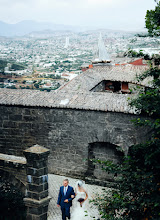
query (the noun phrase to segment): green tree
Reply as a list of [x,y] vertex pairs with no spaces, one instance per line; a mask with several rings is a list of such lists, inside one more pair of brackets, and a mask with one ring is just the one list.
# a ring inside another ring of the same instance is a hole
[[136,52],[136,51],[129,48],[124,54],[124,56],[133,57],[144,57],[145,55],[143,52],[143,50],[139,50],[139,52]]
[[147,10],[146,16],[145,19],[146,28],[148,29],[148,32],[150,36],[160,36],[160,3],[158,0],[157,5],[155,8],[155,10]]
[[34,86],[35,88],[39,88],[39,84],[37,83],[35,83]]
[[4,72],[4,69],[7,65],[7,61],[3,60],[0,60],[0,72]]
[[11,67],[11,69],[16,70],[24,70],[26,67],[25,66],[21,64],[13,63]]
[[[138,78],[140,80],[150,77],[152,78],[151,87],[147,88],[144,92],[140,91],[138,98],[133,99],[130,104],[135,107],[141,112],[138,118],[134,121],[135,125],[147,127],[149,132],[149,137],[147,142],[132,146],[129,150],[128,156],[125,156],[121,164],[116,165],[109,161],[102,161],[98,160],[97,162],[102,165],[105,171],[115,174],[119,173],[116,184],[116,189],[112,190],[108,193],[101,195],[92,201],[99,207],[99,210],[103,219],[118,220],[122,219],[133,220],[151,219],[156,220],[160,219],[160,149],[160,69],[152,64],[150,69]],[[155,59],[158,66],[160,63],[160,58],[157,57],[153,59],[155,65]],[[146,118],[141,117],[142,115]]]

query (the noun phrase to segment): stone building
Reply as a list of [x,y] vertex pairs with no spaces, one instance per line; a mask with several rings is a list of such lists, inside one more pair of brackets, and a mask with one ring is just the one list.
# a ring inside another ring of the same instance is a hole
[[18,156],[23,156],[23,150],[36,144],[47,147],[50,151],[49,162],[49,173],[77,177],[101,184],[111,180],[111,176],[105,173],[96,165],[92,163],[91,159],[111,160],[118,163],[122,155],[127,153],[129,148],[133,145],[146,140],[146,130],[134,126],[130,119],[138,118],[136,109],[130,107],[128,103],[128,98],[134,96],[133,88],[137,85],[142,87],[149,86],[148,81],[144,81],[140,83],[136,80],[136,76],[144,72],[148,66],[140,65],[112,65],[106,52],[103,52],[104,46],[100,35],[99,45],[100,49],[99,58],[93,62],[93,66],[57,90],[49,92],[44,92],[36,90],[20,90],[0,89],[0,153]]
[[[145,140],[145,131],[134,126],[131,120],[137,117],[137,113],[135,109],[131,108],[128,104],[128,98],[132,96],[129,90],[139,83],[136,80],[136,75],[140,74],[146,70],[146,66],[123,66],[101,65],[103,64],[94,66],[75,78],[64,86],[55,91],[47,92],[43,92],[36,90],[20,90],[0,89],[0,152],[5,154],[21,156],[24,149],[37,144],[44,146],[50,149],[51,153],[49,159],[49,172],[57,174],[84,178],[89,179],[94,179],[96,182],[110,180],[110,176],[105,174],[89,160],[93,158],[98,158],[104,160],[109,159],[118,162],[122,154],[127,152],[129,147],[142,141]],[[147,82],[143,82],[140,86],[147,85]]]

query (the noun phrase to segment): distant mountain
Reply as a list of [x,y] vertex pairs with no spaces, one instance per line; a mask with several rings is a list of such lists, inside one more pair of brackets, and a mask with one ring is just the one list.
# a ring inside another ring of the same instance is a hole
[[[55,32],[60,31],[76,31],[80,32],[87,31],[96,31],[100,28],[96,27],[86,27],[72,26],[60,24],[56,24],[49,22],[38,22],[30,20],[25,20],[27,21],[22,21],[18,23],[14,24],[10,24],[0,21],[0,37],[4,36],[5,37],[6,37],[25,36],[23,35],[32,36],[50,36],[54,35]],[[113,30],[111,29],[102,28],[102,30],[104,29],[106,32],[106,30],[109,32],[129,32],[131,31]]]
[[39,22],[28,20],[29,21],[24,21],[14,24],[10,24],[0,21],[0,36],[5,36],[9,37],[18,36],[23,36],[28,34],[32,32],[42,31],[46,30],[55,31],[73,31],[77,30],[77,27],[65,25],[51,23],[43,22]]
[[28,34],[24,36],[26,37],[30,37],[43,38],[52,37],[58,34],[57,33],[57,32],[65,35],[72,32],[71,30],[54,30],[46,29],[48,30],[36,31],[31,32]]

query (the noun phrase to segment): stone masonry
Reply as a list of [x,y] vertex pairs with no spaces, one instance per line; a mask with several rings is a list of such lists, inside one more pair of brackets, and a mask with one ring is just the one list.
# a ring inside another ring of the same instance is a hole
[[[49,173],[51,173],[69,176],[85,178],[90,175],[88,171],[90,166],[89,158],[91,159],[89,155],[92,150],[89,146],[94,146],[95,155],[100,155],[97,157],[102,157],[106,152],[105,148],[101,146],[101,151],[97,154],[94,143],[110,143],[113,149],[108,150],[108,159],[113,159],[112,156],[116,150],[115,148],[119,147],[126,153],[129,147],[144,140],[145,140],[145,131],[134,126],[131,120],[137,117],[136,115],[127,114],[119,112],[112,112],[94,111],[62,108],[34,107],[28,106],[8,106],[0,105],[0,153],[9,154],[17,156],[23,156],[23,150],[27,149],[30,146],[37,144],[44,146],[50,149],[49,164]],[[97,176],[97,179],[103,179],[103,173]]]
[[24,202],[27,208],[27,220],[47,220],[48,205],[50,200],[48,196],[48,169],[47,165],[48,161],[49,150],[45,148],[38,145],[36,145],[24,151],[24,154],[27,160],[27,165],[26,163],[27,169],[27,177],[28,181],[27,188],[27,194],[25,199],[24,197]]

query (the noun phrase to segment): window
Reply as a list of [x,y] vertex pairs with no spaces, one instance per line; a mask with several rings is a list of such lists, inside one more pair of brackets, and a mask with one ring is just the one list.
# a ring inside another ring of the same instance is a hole
[[122,93],[130,93],[130,91],[128,86],[128,82],[122,82],[121,85],[121,89]]
[[106,81],[105,84],[105,90],[115,92],[119,92],[121,89],[121,83],[116,81],[115,82],[113,81]]

